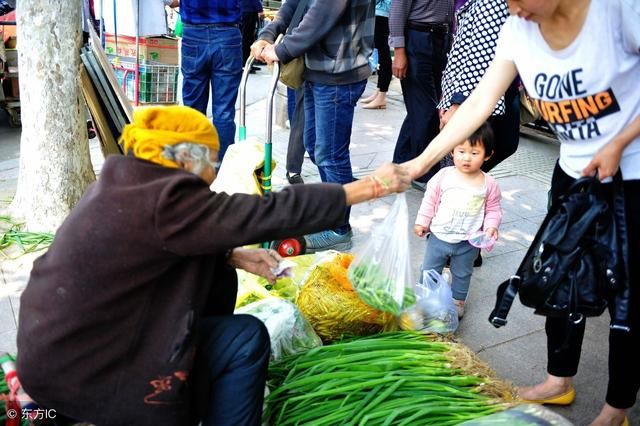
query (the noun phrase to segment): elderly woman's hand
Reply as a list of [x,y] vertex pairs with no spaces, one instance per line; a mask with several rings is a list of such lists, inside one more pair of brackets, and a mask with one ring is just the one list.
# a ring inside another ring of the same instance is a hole
[[370,178],[378,185],[376,185],[375,198],[397,192],[403,192],[408,188],[411,183],[411,177],[407,168],[400,165],[387,162],[376,169]]
[[260,248],[256,249],[234,248],[228,259],[229,265],[263,277],[271,284],[275,283],[276,277],[272,271],[272,269],[276,268],[282,259],[280,255],[274,250]]

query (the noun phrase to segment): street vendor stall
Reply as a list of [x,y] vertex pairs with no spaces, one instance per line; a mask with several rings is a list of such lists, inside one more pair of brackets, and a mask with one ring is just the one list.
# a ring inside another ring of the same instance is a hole
[[9,124],[13,127],[18,127],[21,125],[20,112],[20,103],[17,41],[15,29],[15,13],[6,1],[0,0],[0,108],[6,111],[9,117]]
[[178,39],[170,35],[167,20],[164,2],[155,0],[105,0],[96,4],[96,14],[104,24],[104,49],[114,70],[120,86],[134,105],[149,104],[176,104],[178,98],[177,94],[179,63]]

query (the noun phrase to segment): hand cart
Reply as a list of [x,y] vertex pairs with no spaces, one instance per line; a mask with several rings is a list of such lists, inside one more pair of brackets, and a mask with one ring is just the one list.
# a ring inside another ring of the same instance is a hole
[[[4,109],[7,113],[9,117],[9,125],[12,127],[21,127],[20,108],[20,103],[18,83],[18,53],[16,48],[5,49],[4,44],[4,40],[0,36],[0,109]],[[0,21],[0,26],[11,25],[16,25],[16,21]]]
[[[274,99],[279,79],[279,63],[275,62],[273,66],[273,71],[271,79],[271,83],[268,89],[267,98],[264,150],[264,165],[260,179],[262,183],[261,187],[263,194],[267,194],[271,192],[272,188],[271,182],[272,174],[272,121]],[[239,128],[239,143],[245,142],[247,138],[246,129],[246,87],[251,68],[254,61],[254,56],[250,55],[245,64],[239,88],[240,105]],[[306,245],[304,237],[293,237],[261,244],[265,248],[270,248],[276,250],[282,257],[295,256],[304,254],[306,249]]]

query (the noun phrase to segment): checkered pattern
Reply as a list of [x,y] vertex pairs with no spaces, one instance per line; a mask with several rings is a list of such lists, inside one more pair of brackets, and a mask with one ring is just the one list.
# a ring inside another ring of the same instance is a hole
[[[469,96],[480,80],[489,65],[495,54],[496,43],[501,29],[509,14],[507,5],[505,0],[469,0],[456,14],[458,28],[452,48],[449,54],[447,65],[442,80],[442,98],[437,108],[447,110],[454,103],[459,103]],[[492,115],[503,115],[505,112],[504,97],[501,97]]]

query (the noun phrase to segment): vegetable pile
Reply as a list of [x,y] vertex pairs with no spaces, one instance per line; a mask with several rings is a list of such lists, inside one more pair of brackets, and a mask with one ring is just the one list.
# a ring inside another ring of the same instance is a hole
[[[378,310],[398,316],[402,311],[415,303],[415,296],[412,290],[403,283],[396,284],[384,272],[381,267],[372,263],[370,264],[361,263],[349,270],[349,276],[358,294],[366,304]],[[404,297],[401,305],[395,300],[393,292],[396,288],[404,289]]]
[[363,302],[351,285],[347,276],[347,270],[354,256],[341,254],[334,256],[329,260],[315,266],[311,271],[300,291],[296,302],[301,311],[311,324],[316,332],[325,343],[336,341],[346,336],[367,335],[396,328],[395,319],[392,314],[379,311]]
[[298,424],[313,425],[332,425],[336,424],[355,425],[452,425],[503,410],[513,405],[514,395],[510,386],[496,379],[489,368],[476,358],[474,354],[461,344],[411,332],[397,332],[376,335],[316,348],[271,364],[269,371],[269,386],[271,393],[267,396],[263,420],[269,424],[286,425]]

